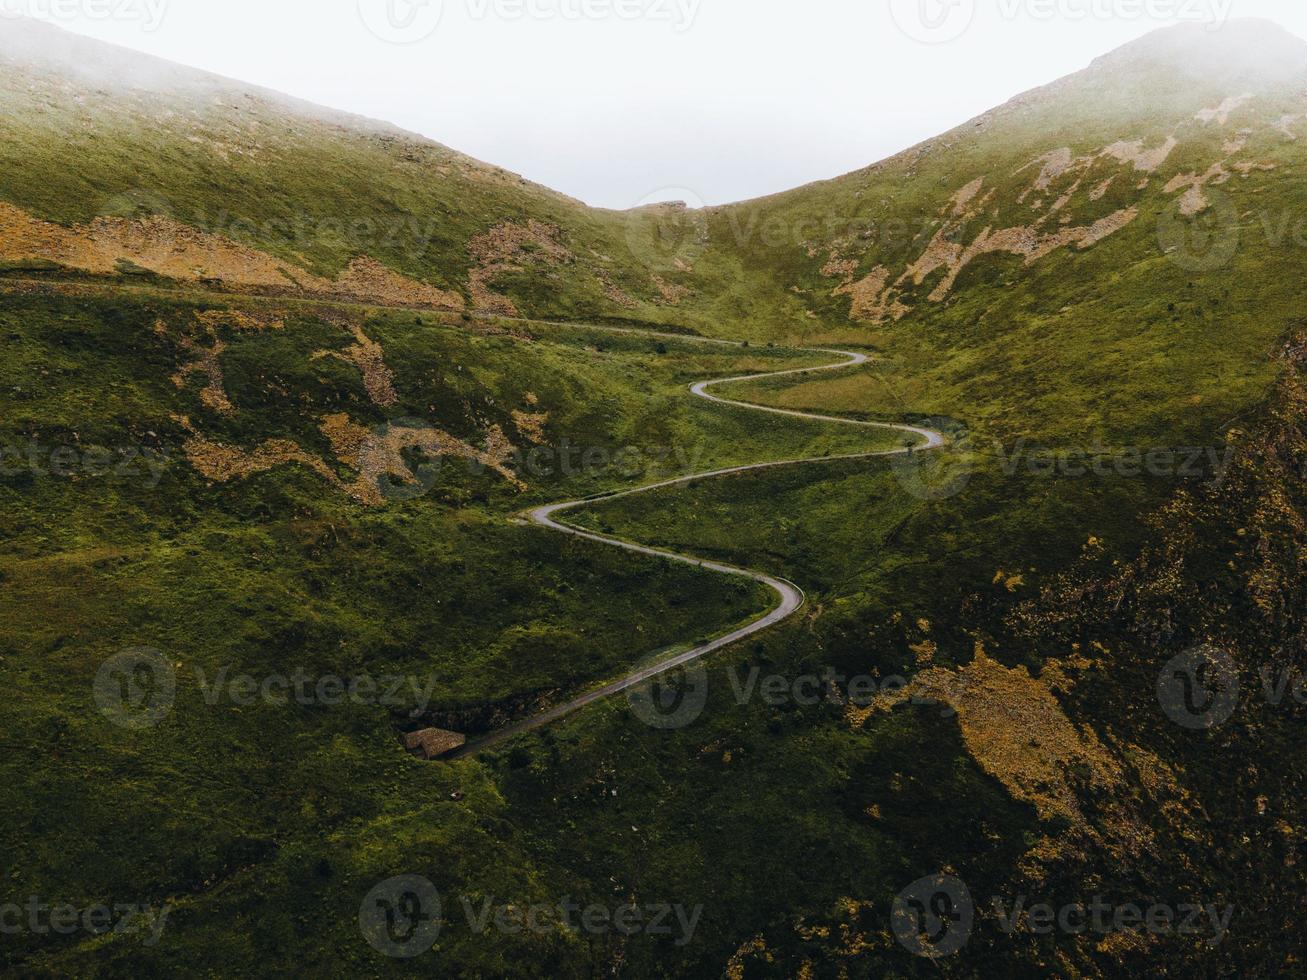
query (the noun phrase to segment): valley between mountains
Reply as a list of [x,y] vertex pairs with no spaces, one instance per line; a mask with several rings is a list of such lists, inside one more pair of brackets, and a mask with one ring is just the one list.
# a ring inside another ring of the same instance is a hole
[[835,370],[868,363],[866,354],[831,351],[805,351],[805,353],[841,354],[848,359],[812,368],[799,368],[765,374],[698,382],[690,390],[694,396],[727,405],[806,419],[903,433],[922,442],[899,449],[748,464],[706,473],[693,474],[631,490],[617,491],[581,500],[543,506],[530,512],[529,519],[539,526],[636,553],[682,562],[724,575],[748,578],[763,584],[776,593],[780,603],[761,617],[720,637],[679,654],[667,657],[563,704],[510,725],[450,754],[448,758],[462,758],[564,717],[599,700],[628,691],[674,669],[695,663],[719,649],[728,647],[781,622],[801,610],[805,600],[802,590],[794,584],[757,572],[651,548],[585,531],[557,520],[554,516],[598,502],[741,474],[805,464],[881,458],[938,449],[946,443],[943,435],[933,430],[771,408],[709,395],[708,389],[717,385]]
[[[1307,43],[1264,21],[1159,31],[908,151],[845,176],[733,206],[600,211],[412,133],[22,20],[0,20],[0,672],[6,690],[0,907],[30,900],[169,910],[164,929],[4,934],[0,971],[23,976],[314,975],[868,977],[1290,976],[1300,973],[1306,710],[1291,695],[1307,654],[1307,398],[1299,217],[1307,212]],[[1102,900],[1113,906],[1233,908],[1220,938],[1174,929],[1038,933],[1003,910]],[[442,900],[430,944],[410,959],[381,953],[359,916],[377,888],[404,875],[422,877]],[[474,930],[465,908],[557,909],[564,898],[587,908],[682,908],[693,935],[571,927],[550,910],[539,929]],[[922,957],[896,926],[914,882],[963,882],[972,914],[964,953]],[[1187,727],[1158,690],[1169,663],[1219,648],[1238,702],[1224,724]],[[404,751],[404,736],[430,729],[465,734],[468,746],[435,765]]]

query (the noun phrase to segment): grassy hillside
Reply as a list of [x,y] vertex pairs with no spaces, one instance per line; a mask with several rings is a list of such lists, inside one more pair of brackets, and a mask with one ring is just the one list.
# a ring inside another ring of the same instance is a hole
[[[378,271],[369,267],[336,291],[384,301],[561,317],[601,316],[674,323],[682,303],[695,311],[678,319],[707,323],[726,296],[735,312],[758,308],[795,306],[761,276],[737,283],[734,265],[717,263],[723,282],[710,297],[690,297],[691,276],[671,266],[655,279],[650,266],[665,250],[662,207],[631,215],[595,210],[516,176],[394,127],[320,108],[270,92],[90,41],[35,22],[7,20],[0,35],[0,60],[8,81],[0,91],[1,163],[9,173],[0,197],[22,213],[0,212],[8,240],[0,259],[23,260],[21,242],[35,240],[30,254],[84,271],[95,265],[86,242],[96,240],[113,273],[113,258],[178,279],[209,279],[240,289],[312,290],[315,275],[324,291],[362,256],[407,279],[377,297]],[[60,249],[48,246],[57,229],[18,227],[34,221],[54,221],[75,240]],[[422,285],[447,295],[423,295]]]
[[[1301,249],[1300,90],[1307,77],[1307,45],[1264,22],[1237,22],[1218,32],[1195,28],[1159,32],[1099,60],[1092,66],[864,171],[761,200],[695,212],[662,206],[629,213],[598,211],[415,135],[16,20],[0,36],[0,58],[13,82],[4,87],[0,160],[12,176],[0,189],[3,260],[27,270],[49,264],[116,281],[152,271],[170,281],[244,291],[334,294],[372,302],[562,319],[598,318],[678,325],[717,335],[872,343],[914,358],[911,395],[927,400],[949,386],[973,401],[999,377],[1067,403],[1039,407],[1088,416],[1099,430],[1122,429],[1140,401],[1203,395],[1206,380],[1233,394],[1199,409],[1215,419],[1270,380],[1264,356],[1293,313],[1292,273]],[[1119,397],[1090,406],[1073,393],[1101,389],[1109,378]],[[875,403],[875,393],[859,387],[855,398]]]
[[[1296,294],[1299,124],[1307,46],[1263,24],[1157,34],[901,156],[837,180],[710,212],[601,213],[414,136],[19,22],[3,22],[0,155],[10,176],[0,188],[0,673],[7,685],[1,903],[139,904],[170,910],[159,931],[6,934],[0,968],[21,975],[311,975],[948,976],[1290,975],[1302,965],[1294,924],[1304,819],[1300,705],[1259,694],[1259,670],[1296,670],[1303,650],[1303,320]],[[693,380],[823,362],[773,341],[802,339],[876,350],[877,363],[854,371],[739,385],[733,396],[866,418],[932,420],[955,440],[939,458],[809,465],[600,503],[575,517],[597,529],[785,575],[808,593],[804,614],[706,664],[703,708],[680,729],[651,728],[622,696],[472,760],[424,765],[401,751],[399,734],[432,723],[477,735],[755,616],[771,601],[754,587],[521,525],[524,507],[736,463],[885,448],[896,438],[709,405],[687,396]],[[1070,903],[1100,894],[1120,903],[1228,903],[1237,911],[1226,936],[1005,932],[989,898]],[[965,952],[937,963],[911,955],[891,929],[894,896],[914,880],[945,873],[965,881],[979,907]],[[1169,721],[1155,690],[1164,663],[1203,642],[1229,650],[1244,688],[1229,724],[1197,733]],[[443,896],[442,933],[415,962],[381,955],[360,933],[359,910],[378,883],[413,873]],[[106,659],[147,647],[177,687],[157,727],[116,726],[96,697]],[[555,909],[562,902],[677,906],[695,921],[666,935],[565,929]],[[394,699],[246,698],[216,678],[400,678]],[[477,929],[466,909],[550,906],[543,930]],[[1119,465],[1134,455],[1190,445],[1213,451],[1194,473]],[[783,679],[779,697],[738,694],[752,672]],[[1066,453],[1115,461],[1101,473],[1067,470]],[[874,699],[822,678],[830,671],[871,681]],[[750,339],[749,347],[701,343],[692,333]],[[614,328],[664,323],[677,337]]]
[[936,415],[963,404],[973,424],[1015,436],[1126,442],[1151,429],[1174,425],[1178,438],[1212,438],[1265,389],[1274,372],[1269,354],[1300,313],[1295,281],[1304,243],[1294,230],[1307,202],[1299,136],[1307,45],[1268,23],[1238,22],[1216,32],[1196,27],[1159,32],[1100,59],[1083,72],[1027,94],[959,128],[855,174],[714,212],[708,221],[713,248],[739,255],[747,270],[760,270],[798,290],[816,315],[808,338],[831,342],[874,342],[893,355],[892,385],[830,377],[789,392],[785,403],[895,412],[906,402]]
[[[5,951],[10,968],[36,974],[158,975],[209,970],[219,949],[227,974],[404,972],[359,939],[357,909],[372,886],[396,874],[421,873],[445,896],[446,929],[419,964],[455,973],[525,972],[714,975],[736,961],[751,975],[927,975],[887,930],[891,897],[908,882],[949,867],[978,895],[1078,898],[1091,880],[1117,901],[1230,901],[1240,910],[1228,939],[1214,950],[1178,937],[1106,949],[1063,934],[1046,943],[1006,936],[986,912],[964,957],[948,964],[959,976],[1042,975],[1051,961],[1090,977],[1178,962],[1190,973],[1285,969],[1293,946],[1263,939],[1289,933],[1263,896],[1292,893],[1303,775],[1292,715],[1260,708],[1252,691],[1234,726],[1203,739],[1173,727],[1148,699],[1158,664],[1203,634],[1238,644],[1251,685],[1264,651],[1296,648],[1302,501],[1298,343],[1279,367],[1283,386],[1236,437],[1243,449],[1224,487],[1170,480],[1035,479],[979,467],[960,493],[923,504],[891,465],[836,464],[743,478],[599,507],[588,519],[633,537],[773,569],[805,584],[812,614],[713,661],[704,713],[682,730],[651,730],[618,698],[483,759],[435,767],[407,759],[394,742],[412,707],[207,703],[201,683],[218,672],[410,675],[435,682],[432,712],[476,728],[686,637],[719,629],[761,607],[761,598],[685,569],[637,561],[506,523],[515,508],[631,473],[565,475],[520,493],[490,469],[442,468],[426,496],[369,507],[301,463],[230,481],[204,481],[178,458],[153,488],[146,479],[6,472],[6,673],[11,686],[5,839],[16,843],[6,896],[171,904],[162,937],[18,937]],[[431,421],[472,443],[493,423],[520,439],[507,398],[529,384],[547,432],[591,431],[602,446],[628,441],[654,457],[666,434],[723,446],[750,428],[674,394],[689,378],[789,362],[784,352],[723,350],[573,328],[538,328],[533,339],[478,335],[384,313],[366,320],[365,334],[383,339],[404,413],[437,401],[464,406]],[[6,301],[5,342],[53,380],[15,403],[4,444],[114,446],[128,411],[145,446],[186,455],[182,413],[203,433],[224,416],[203,403],[204,378],[170,380],[186,350],[154,324],[184,324],[214,304],[36,299]],[[375,408],[361,373],[308,351],[351,341],[341,328],[304,314],[280,331],[223,333],[232,445],[285,435],[328,456],[312,435],[319,412],[344,405],[361,418]],[[965,723],[973,706],[923,686],[915,704],[866,713],[837,696],[736,699],[751,670],[793,681],[825,671],[935,684],[981,665],[1006,685],[1005,700],[978,704],[1003,722],[1017,711],[1026,755],[993,754]],[[461,902],[554,903],[563,895],[584,904],[633,901],[703,907],[693,938],[474,932]],[[108,724],[91,695],[104,657],[141,644],[162,649],[177,666],[176,706],[158,729],[130,732]],[[1110,780],[1081,787],[1082,744],[1062,745],[1064,715],[1104,747]],[[1252,843],[1228,816],[1252,798],[1265,808]],[[810,433],[756,433],[803,452]],[[1232,786],[1222,773],[1237,759],[1258,761]],[[1119,850],[1143,825],[1153,834],[1141,852]],[[259,386],[239,379],[245,361],[268,372]],[[1083,819],[1058,812],[1065,799],[1082,800]],[[2,388],[29,391],[16,367]],[[303,335],[302,351],[270,350]],[[1026,764],[1055,782],[1026,781]],[[65,819],[87,831],[70,842]]]
[[[263,862],[274,853],[307,853],[350,826],[377,818],[382,801],[447,793],[448,774],[404,755],[398,733],[434,719],[474,735],[620,672],[640,659],[755,616],[771,601],[761,590],[689,569],[582,547],[510,522],[526,504],[730,463],[874,447],[876,438],[744,419],[699,408],[683,392],[695,377],[812,363],[810,356],[659,340],[582,328],[542,328],[537,334],[471,333],[406,313],[258,304],[257,313],[175,299],[88,299],[44,295],[5,298],[0,314],[4,347],[4,613],[3,670],[11,686],[5,839],[25,854],[8,864],[6,894],[66,895],[84,903],[126,893],[205,905],[217,894],[267,886]],[[92,697],[105,659],[142,646],[162,652],[178,678],[174,708],[157,730],[132,732],[110,725]],[[330,707],[205,695],[225,670],[230,676],[405,677],[397,701]],[[57,963],[59,947],[32,936],[4,947],[7,965]],[[440,434],[443,455],[412,439],[377,466],[393,430]],[[354,362],[363,342],[378,342],[379,360]],[[80,846],[61,839],[64,820],[82,827]],[[362,445],[341,444],[352,428]]]

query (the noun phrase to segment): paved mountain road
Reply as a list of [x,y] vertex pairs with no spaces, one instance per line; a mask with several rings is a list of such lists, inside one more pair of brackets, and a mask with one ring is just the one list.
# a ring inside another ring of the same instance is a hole
[[[534,508],[524,516],[529,522],[551,530],[631,552],[656,557],[761,583],[776,593],[779,603],[763,616],[727,634],[629,674],[536,715],[521,720],[466,745],[444,757],[448,760],[467,757],[560,719],[584,707],[627,690],[668,671],[693,662],[784,621],[800,610],[806,601],[803,591],[793,583],[756,571],[650,547],[591,532],[557,520],[555,516],[601,502],[742,473],[813,463],[888,457],[939,448],[945,444],[945,437],[937,431],[905,425],[860,420],[769,407],[725,398],[710,393],[709,389],[726,384],[844,369],[869,363],[868,355],[853,352],[803,348],[802,352],[841,356],[842,360],[819,366],[702,381],[690,386],[691,395],[722,405],[802,419],[902,432],[925,440],[921,445],[884,451],[777,461],[745,465],[691,475],[629,490]],[[679,340],[697,340],[690,337],[675,336]]]

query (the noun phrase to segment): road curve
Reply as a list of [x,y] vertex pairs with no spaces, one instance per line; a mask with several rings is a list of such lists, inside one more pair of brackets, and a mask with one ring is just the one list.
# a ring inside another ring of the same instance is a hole
[[[886,457],[936,449],[945,445],[945,436],[933,430],[899,424],[875,422],[782,409],[724,398],[710,393],[709,388],[732,383],[839,370],[869,363],[870,357],[860,353],[820,348],[801,348],[801,352],[837,355],[843,360],[824,365],[702,381],[690,386],[691,395],[714,403],[788,417],[902,432],[922,438],[922,444],[893,450],[787,460],[737,466],[682,477],[632,489],[534,508],[523,516],[531,523],[558,532],[631,552],[674,561],[726,575],[752,580],[770,588],[778,596],[778,604],[758,619],[713,640],[595,688],[567,702],[511,724],[444,756],[447,761],[469,757],[524,733],[544,727],[584,707],[627,690],[676,667],[683,666],[765,630],[791,617],[803,607],[807,598],[797,584],[757,571],[649,547],[593,532],[555,520],[556,516],[594,504],[731,475],[803,464]],[[678,340],[696,340],[700,338],[676,336]]]

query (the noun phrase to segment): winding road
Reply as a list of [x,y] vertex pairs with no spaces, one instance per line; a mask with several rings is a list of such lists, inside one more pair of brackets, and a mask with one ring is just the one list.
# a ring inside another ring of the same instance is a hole
[[[806,601],[803,591],[795,584],[761,572],[649,547],[585,530],[556,520],[556,516],[591,505],[658,490],[743,473],[805,464],[888,457],[944,447],[945,437],[937,431],[900,424],[874,422],[782,409],[724,398],[710,393],[711,388],[732,383],[840,370],[870,363],[866,354],[819,348],[801,348],[802,353],[838,355],[843,360],[825,365],[702,381],[690,386],[691,395],[722,405],[802,419],[902,432],[922,438],[923,444],[892,450],[787,460],[744,465],[691,475],[633,489],[534,508],[523,516],[531,523],[555,531],[631,552],[683,563],[717,573],[747,579],[763,584],[776,593],[779,603],[763,616],[716,639],[633,672],[557,706],[511,724],[442,757],[445,761],[469,757],[524,733],[544,727],[584,707],[621,693],[665,672],[693,662],[784,621],[799,611]],[[674,335],[676,340],[692,341],[698,338]]]

